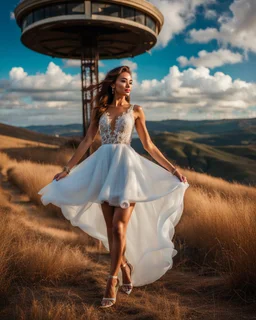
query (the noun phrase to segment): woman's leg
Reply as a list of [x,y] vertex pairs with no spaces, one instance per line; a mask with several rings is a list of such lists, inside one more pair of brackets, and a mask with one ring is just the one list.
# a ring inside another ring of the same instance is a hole
[[[110,252],[111,254],[111,250],[113,238],[113,221],[114,211],[115,207],[108,204],[108,202],[104,202],[101,206],[102,210],[106,225],[107,230],[108,242],[109,244]],[[124,248],[122,254],[122,264],[125,264],[126,261],[125,254],[126,245],[124,245]],[[127,279],[126,281],[128,281]]]
[[123,260],[124,255],[125,251],[126,239],[126,234],[128,223],[135,205],[135,203],[132,203],[128,208],[124,209],[120,207],[116,207],[114,210],[113,225],[113,230],[112,228],[113,233],[112,235],[113,239],[112,241],[111,260],[111,264],[110,273],[113,275],[117,275],[121,263],[126,263]]
[[106,225],[107,231],[108,240],[110,252],[111,252],[112,242],[112,222],[114,214],[114,209],[115,207],[110,205],[106,202],[103,202],[101,205],[102,210]]
[[[107,228],[108,238],[110,245],[111,262],[110,273],[112,275],[117,275],[121,263],[125,263],[124,255],[125,249],[125,242],[127,226],[132,212],[135,204],[134,202],[129,208],[124,209],[120,207],[111,207],[105,201],[102,205],[103,214],[106,222]],[[105,292],[103,297],[114,297],[115,293],[115,289],[114,288],[118,280],[114,278],[109,278],[107,284]],[[103,304],[108,304],[108,301],[104,301]]]

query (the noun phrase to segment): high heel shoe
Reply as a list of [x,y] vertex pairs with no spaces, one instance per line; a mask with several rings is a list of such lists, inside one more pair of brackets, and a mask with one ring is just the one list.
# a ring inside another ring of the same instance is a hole
[[101,305],[100,308],[107,308],[112,306],[116,303],[116,296],[118,291],[119,285],[119,281],[118,276],[109,275],[108,278],[108,279],[111,278],[116,278],[118,280],[116,285],[115,288],[115,297],[113,298],[111,298],[103,297],[101,303],[103,303],[105,301],[110,301],[112,302],[104,305]]
[[[124,283],[122,284],[121,289],[122,291],[128,295],[132,292],[133,286],[132,282],[126,284]],[[123,265],[121,265],[121,268],[125,268],[126,265],[128,265],[130,269],[131,278],[133,273],[134,268],[127,260],[126,263]]]

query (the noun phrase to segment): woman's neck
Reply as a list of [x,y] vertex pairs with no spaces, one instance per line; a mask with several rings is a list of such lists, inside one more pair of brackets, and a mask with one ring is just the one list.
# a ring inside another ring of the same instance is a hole
[[108,106],[115,107],[121,107],[129,105],[129,101],[128,103],[126,99],[124,98],[126,97],[121,96],[123,97],[118,98],[120,97],[116,97],[112,100],[114,101]]
[[117,105],[112,105],[112,104],[107,106],[109,107],[107,108],[118,108],[130,106],[130,103],[123,105],[119,105],[115,106]]

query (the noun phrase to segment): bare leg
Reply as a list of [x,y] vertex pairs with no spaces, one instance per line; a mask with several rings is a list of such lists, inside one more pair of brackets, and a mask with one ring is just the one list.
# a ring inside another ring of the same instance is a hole
[[108,240],[110,252],[111,252],[112,240],[112,222],[114,214],[114,207],[109,205],[107,202],[104,202],[101,206],[102,210],[106,225],[107,231]]
[[[110,205],[106,202],[104,202],[101,206],[104,217],[106,223],[108,240],[110,252],[111,255],[111,251],[113,239],[113,221],[114,211],[115,207]],[[122,263],[123,265],[126,261],[125,254],[124,256],[125,250],[125,246],[122,255]]]
[[[113,214],[113,211],[106,209],[104,214],[104,209],[105,203],[101,206],[103,206],[103,212],[107,226],[108,234],[109,236],[111,260],[110,275],[117,275],[118,271],[120,267],[121,263],[125,263],[125,259],[123,262],[125,247],[125,242],[127,226],[133,210],[135,203],[128,208],[124,209],[120,207],[114,207],[114,215],[112,219],[111,218]],[[104,296],[107,297],[113,297],[115,294],[115,285],[118,280],[114,278],[109,278],[107,284]],[[111,219],[112,221],[112,228],[110,225]],[[109,302],[105,301],[103,304],[107,304]]]
[[111,274],[116,275],[117,274],[121,264],[125,249],[126,241],[126,234],[128,223],[130,219],[135,203],[132,203],[129,208],[124,209],[120,207],[116,207],[114,212],[113,223],[113,239],[111,257],[111,265],[110,272]]

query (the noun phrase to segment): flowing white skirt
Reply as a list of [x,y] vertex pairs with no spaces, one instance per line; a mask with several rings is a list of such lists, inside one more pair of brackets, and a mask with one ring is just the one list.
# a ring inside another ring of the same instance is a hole
[[[63,215],[75,226],[79,227],[89,235],[102,241],[105,248],[109,251],[106,225],[100,204],[106,201],[112,205],[127,208],[131,203],[136,202],[127,228],[126,239],[126,259],[135,267],[132,279],[134,286],[141,286],[154,282],[166,273],[166,271],[172,268],[173,263],[172,259],[177,253],[172,241],[174,233],[174,228],[180,220],[184,207],[184,193],[189,186],[188,182],[184,183],[167,170],[138,154],[129,144],[103,144],[96,151],[83,161],[71,169],[70,174],[58,181],[54,180],[39,191],[38,194],[42,195],[41,200],[44,205],[51,203],[61,208]],[[122,283],[121,270],[118,274],[121,285]]]

